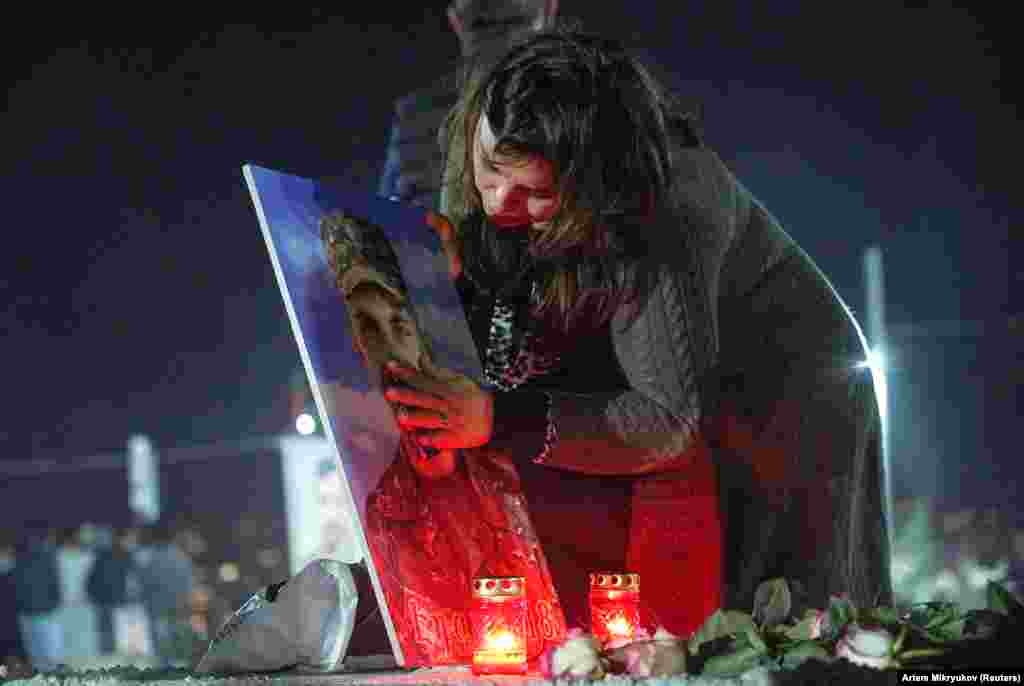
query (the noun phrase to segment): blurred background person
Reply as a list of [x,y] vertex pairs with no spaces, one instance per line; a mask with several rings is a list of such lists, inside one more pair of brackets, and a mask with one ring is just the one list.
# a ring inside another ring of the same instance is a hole
[[143,666],[152,664],[153,647],[150,642],[149,623],[142,601],[142,592],[139,572],[144,554],[141,545],[142,530],[145,525],[140,517],[136,523],[123,530],[121,536],[122,545],[131,560],[128,570],[126,584],[127,603],[115,609],[114,615],[116,650],[120,655],[123,662]]
[[95,610],[90,602],[85,589],[87,577],[95,560],[95,528],[87,524],[63,530],[60,537],[57,557],[61,588],[62,604],[60,610],[60,623],[62,628],[64,645],[64,662],[72,667],[98,654],[98,638]]
[[435,210],[439,208],[442,153],[438,135],[450,108],[455,104],[458,87],[468,70],[482,68],[499,57],[515,43],[553,24],[558,12],[558,0],[456,0],[448,6],[447,13],[450,25],[460,44],[461,60],[453,69],[427,87],[413,92],[397,100],[394,117],[378,194]]
[[31,525],[25,528],[25,534],[16,552],[12,574],[15,598],[15,605],[24,648],[31,664],[37,671],[50,671],[56,669],[63,659],[63,633],[59,618],[59,609],[61,605],[61,587],[57,557],[56,533],[42,525]]
[[190,601],[195,583],[195,572],[191,558],[178,545],[173,524],[167,520],[162,520],[143,529],[142,544],[140,548],[138,572],[142,604],[148,620],[149,640],[159,666],[172,667],[189,662],[191,647],[184,628],[189,624]]
[[86,592],[95,609],[98,632],[98,643],[99,655],[106,656],[114,654],[117,649],[117,637],[115,631],[115,610],[129,604],[128,580],[135,562],[125,544],[124,531],[103,531],[99,537],[99,546],[87,579]]
[[8,666],[8,674],[12,673],[15,662],[24,656],[25,652],[20,637],[20,630],[17,619],[16,598],[13,575],[16,558],[17,538],[12,530],[0,530],[0,659],[3,665]]

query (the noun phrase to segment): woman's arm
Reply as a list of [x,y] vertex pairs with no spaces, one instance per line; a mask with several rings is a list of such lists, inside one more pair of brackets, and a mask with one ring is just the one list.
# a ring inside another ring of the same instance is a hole
[[702,414],[698,386],[698,359],[708,351],[697,352],[686,325],[684,293],[678,278],[667,270],[657,282],[642,311],[631,320],[624,309],[611,322],[614,352],[630,386],[628,390],[585,394],[554,390],[519,389],[495,393],[495,423],[491,446],[508,449],[516,460],[528,459],[556,468],[601,475],[632,475],[678,468],[686,463],[686,453],[693,445]]

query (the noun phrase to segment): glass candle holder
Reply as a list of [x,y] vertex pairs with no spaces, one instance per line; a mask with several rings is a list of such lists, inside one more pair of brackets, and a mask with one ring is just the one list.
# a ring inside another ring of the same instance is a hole
[[473,653],[472,672],[476,674],[525,674],[527,670],[526,648],[527,644],[526,628],[527,608],[524,577],[480,577],[473,580],[473,599],[471,618],[473,623],[475,648]]
[[633,640],[640,625],[639,596],[639,574],[623,572],[596,572],[590,574],[590,592],[591,630],[596,639],[603,645],[616,641],[629,642]]

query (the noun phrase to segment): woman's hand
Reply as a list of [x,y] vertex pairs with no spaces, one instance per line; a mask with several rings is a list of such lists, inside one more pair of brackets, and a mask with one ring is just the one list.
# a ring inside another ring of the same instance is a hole
[[412,429],[420,446],[443,450],[479,447],[490,440],[493,428],[493,397],[466,376],[452,371],[439,369],[424,357],[422,372],[396,362],[388,363],[387,373],[407,386],[392,386],[384,390],[387,401],[403,406],[398,413],[398,421],[402,429]]

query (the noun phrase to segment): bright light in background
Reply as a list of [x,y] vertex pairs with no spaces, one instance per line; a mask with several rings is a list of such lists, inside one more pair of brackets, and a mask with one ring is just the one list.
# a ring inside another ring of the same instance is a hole
[[869,349],[867,355],[868,359],[855,365],[860,369],[870,369],[875,387],[880,413],[883,423],[885,423],[887,416],[887,397],[888,397],[885,368],[885,357],[877,346],[875,349]]
[[240,571],[238,565],[232,562],[225,562],[219,566],[219,574],[220,578],[223,582],[230,583],[237,582],[240,577]]
[[870,368],[874,371],[884,371],[884,359],[882,353],[878,350],[871,350],[869,349],[867,353],[868,359],[857,364],[857,368]]
[[317,427],[316,421],[309,413],[303,413],[296,418],[296,430],[302,435],[310,435],[314,433]]
[[880,442],[883,477],[884,512],[888,523],[888,533],[890,552],[893,548],[894,522],[894,501],[892,491],[893,476],[889,426],[888,397],[885,369],[885,357],[882,353],[887,345],[883,259],[881,246],[871,245],[865,250],[862,263],[865,292],[865,307],[867,334],[864,343],[868,358],[863,367],[870,368],[880,416]]

